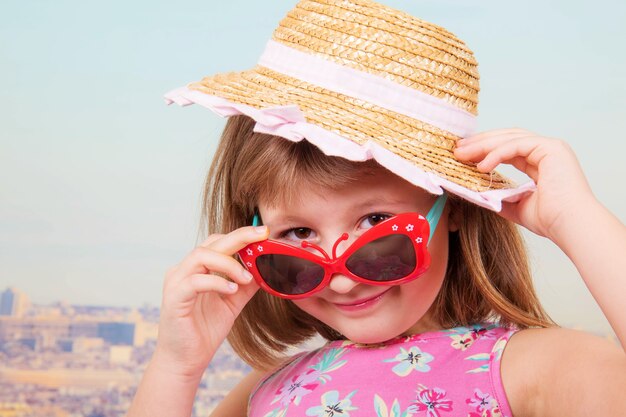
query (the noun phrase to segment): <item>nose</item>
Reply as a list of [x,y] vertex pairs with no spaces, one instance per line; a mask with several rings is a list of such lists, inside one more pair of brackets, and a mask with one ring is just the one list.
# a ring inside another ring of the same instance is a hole
[[348,293],[355,287],[359,284],[359,283],[344,275],[340,274],[336,274],[332,276],[328,285],[328,288],[335,292],[340,294],[344,294]]

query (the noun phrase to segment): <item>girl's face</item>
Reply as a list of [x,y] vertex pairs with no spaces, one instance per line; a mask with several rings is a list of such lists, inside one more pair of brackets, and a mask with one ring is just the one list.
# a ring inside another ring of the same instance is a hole
[[[326,288],[308,298],[292,301],[301,309],[336,330],[350,340],[361,343],[378,343],[403,334],[410,334],[437,329],[438,325],[426,314],[441,287],[445,275],[448,255],[448,231],[454,227],[449,221],[447,206],[428,247],[431,257],[431,267],[417,279],[403,285],[391,286],[374,286],[360,283],[340,274],[334,275]],[[334,190],[324,190],[310,189],[301,191],[301,198],[287,206],[270,206],[260,203],[259,210],[261,217],[270,230],[270,238],[296,246],[304,239],[322,247],[328,253],[332,253],[332,246],[345,231],[351,237],[338,245],[337,257],[359,236],[378,222],[398,213],[415,211],[426,216],[436,197],[381,168],[376,175],[363,177],[359,182]]]

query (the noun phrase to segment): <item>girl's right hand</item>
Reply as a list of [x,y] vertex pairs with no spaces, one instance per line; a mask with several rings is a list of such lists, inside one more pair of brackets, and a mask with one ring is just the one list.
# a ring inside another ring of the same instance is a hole
[[[178,264],[167,271],[164,282],[157,343],[153,360],[166,370],[183,376],[196,377],[201,376],[218,348],[226,337],[239,313],[259,288],[249,272],[231,256],[250,243],[263,240],[268,237],[268,231],[266,226],[250,227],[238,228],[227,235],[214,234],[193,250]],[[215,274],[220,273],[229,277],[232,282]]]

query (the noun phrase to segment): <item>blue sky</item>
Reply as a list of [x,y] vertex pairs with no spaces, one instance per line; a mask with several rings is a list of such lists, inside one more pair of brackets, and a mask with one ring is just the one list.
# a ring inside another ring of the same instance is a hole
[[[196,243],[201,185],[224,120],[199,107],[166,107],[161,94],[208,74],[246,69],[254,65],[278,21],[296,2],[289,0],[265,2],[247,0],[213,1],[39,1],[3,0],[0,4],[0,264],[0,289],[12,284],[28,292],[35,302],[45,303],[60,299],[75,303],[122,305],[159,304],[163,272],[181,259]],[[623,191],[626,118],[626,55],[622,40],[626,38],[626,7],[622,1],[596,1],[388,0],[387,4],[445,27],[466,41],[479,60],[481,76],[479,128],[520,127],[566,140],[573,146],[599,199],[624,221],[626,217],[626,199]],[[608,327],[573,267],[553,244],[529,235],[529,245],[542,300],[556,320],[602,331]]]

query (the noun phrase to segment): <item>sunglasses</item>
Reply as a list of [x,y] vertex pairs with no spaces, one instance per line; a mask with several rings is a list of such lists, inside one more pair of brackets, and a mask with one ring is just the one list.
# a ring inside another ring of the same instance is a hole
[[[298,299],[307,297],[325,288],[334,274],[341,274],[355,281],[371,285],[399,285],[415,279],[425,272],[430,264],[430,256],[427,246],[436,228],[448,197],[445,193],[438,197],[426,217],[414,212],[409,212],[395,215],[373,226],[356,239],[338,258],[335,251],[340,242],[350,237],[346,232],[334,243],[331,257],[320,247],[307,241],[302,241],[301,248],[270,239],[250,244],[238,252],[240,259],[262,289],[271,294],[285,299]],[[253,225],[258,225],[258,215],[254,216]],[[321,255],[311,252],[307,248],[317,250]]]

